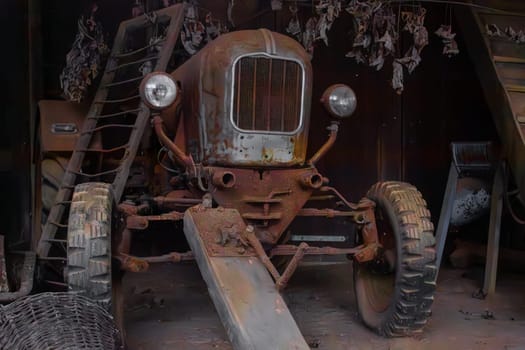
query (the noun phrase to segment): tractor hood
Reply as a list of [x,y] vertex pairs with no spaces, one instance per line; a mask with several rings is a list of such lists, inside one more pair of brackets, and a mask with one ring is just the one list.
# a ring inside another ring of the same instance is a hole
[[[196,161],[210,165],[236,166],[276,167],[300,165],[305,163],[311,97],[312,71],[309,56],[298,42],[284,35],[261,29],[235,32],[221,35],[172,73],[175,80],[179,81],[182,89],[182,107],[184,122],[186,151],[190,153]],[[174,110],[163,112],[163,119],[169,119]],[[170,119],[165,122],[170,126]]]

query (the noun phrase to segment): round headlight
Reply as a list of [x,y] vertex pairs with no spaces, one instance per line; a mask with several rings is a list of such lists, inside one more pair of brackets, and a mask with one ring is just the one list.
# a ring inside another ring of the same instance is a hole
[[160,72],[154,72],[147,75],[143,80],[140,87],[140,92],[144,101],[150,108],[161,109],[168,107],[175,101],[178,91],[177,84],[169,74]]
[[353,114],[356,108],[357,103],[356,96],[353,90],[349,87],[343,84],[336,84],[327,88],[323,94],[321,101],[324,105],[327,110],[334,116],[340,118],[344,118],[348,117]]

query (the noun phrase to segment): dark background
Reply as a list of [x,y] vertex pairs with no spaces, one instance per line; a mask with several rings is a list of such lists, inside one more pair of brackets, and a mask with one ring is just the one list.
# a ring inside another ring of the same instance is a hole
[[[409,76],[405,75],[405,91],[400,97],[390,88],[391,62],[387,61],[383,70],[378,72],[356,63],[344,55],[350,50],[352,27],[350,15],[343,12],[330,31],[328,47],[318,41],[313,58],[314,78],[309,153],[313,154],[327,138],[328,116],[318,101],[325,88],[334,83],[345,83],[354,88],[358,98],[358,107],[354,117],[342,123],[338,139],[334,147],[318,165],[321,172],[331,179],[331,184],[353,201],[359,200],[373,183],[379,180],[403,180],[415,184],[427,200],[436,224],[447,178],[450,159],[449,145],[451,141],[497,140],[495,129],[470,58],[465,50],[460,31],[457,36],[460,52],[459,56],[449,59],[441,54],[442,47],[441,40],[432,34],[445,20],[446,12],[443,5],[428,5],[426,25],[429,31],[430,44],[422,51],[422,64]],[[76,25],[78,17],[90,7],[91,1],[37,0],[3,0],[0,12],[2,27],[2,51],[0,122],[0,232],[16,238],[10,240],[11,246],[19,239],[28,238],[31,231],[31,137],[37,112],[36,103],[40,98],[60,98],[59,75],[77,31]],[[263,27],[282,32],[287,24],[289,13],[285,5],[283,11],[276,13],[269,11],[269,1],[243,1],[233,10],[238,29]],[[98,14],[107,33],[109,43],[120,21],[131,16],[132,0],[100,0]],[[215,17],[226,19],[226,1],[210,1],[200,1],[200,5],[211,10]],[[305,7],[300,10],[303,25],[311,9]],[[410,44],[405,38],[401,52],[405,51]]]

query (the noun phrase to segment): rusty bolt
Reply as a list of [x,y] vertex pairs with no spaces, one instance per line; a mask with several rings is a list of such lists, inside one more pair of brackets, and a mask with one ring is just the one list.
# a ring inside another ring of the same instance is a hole
[[244,247],[239,247],[237,250],[238,253],[242,255],[243,254],[245,254],[246,250]]

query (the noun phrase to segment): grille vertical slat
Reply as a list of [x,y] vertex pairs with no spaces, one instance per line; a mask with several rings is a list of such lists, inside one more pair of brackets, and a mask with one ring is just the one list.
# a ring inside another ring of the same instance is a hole
[[267,106],[266,110],[267,110],[265,118],[266,120],[266,130],[269,131],[271,130],[271,98],[272,78],[272,59],[269,59],[268,80],[269,81],[267,91],[266,101]]
[[235,68],[232,119],[236,126],[243,130],[252,131],[283,132],[292,132],[298,128],[302,111],[301,94],[303,82],[302,67],[295,61],[279,58],[274,58],[261,55],[257,56],[245,56],[237,61]]
[[284,124],[285,118],[285,98],[286,78],[286,62],[284,62],[283,65],[282,83],[281,96],[281,130],[284,130],[285,126],[285,122]]

